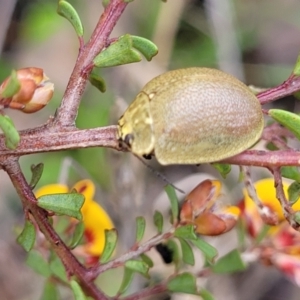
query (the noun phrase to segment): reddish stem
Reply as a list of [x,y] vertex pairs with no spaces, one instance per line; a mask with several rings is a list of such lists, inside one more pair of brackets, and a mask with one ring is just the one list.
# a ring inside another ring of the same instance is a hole
[[97,287],[93,282],[89,280],[89,272],[76,258],[54,230],[48,219],[48,215],[46,211],[37,206],[36,199],[21,170],[19,164],[16,159],[9,159],[2,165],[3,169],[7,172],[22,202],[24,210],[29,212],[33,217],[40,230],[51,245],[51,247],[59,257],[66,268],[68,274],[71,276],[75,275],[77,277],[83,288],[92,298],[99,300],[106,300],[108,299]]
[[269,89],[258,94],[257,96],[261,104],[262,105],[266,104],[292,94],[300,90],[300,78],[299,76],[295,76],[292,74],[288,79],[281,84],[275,87]]
[[57,111],[54,121],[55,124],[64,127],[74,126],[80,102],[87,82],[87,78],[91,70],[86,69],[87,66],[91,65],[93,60],[103,49],[106,45],[109,37],[117,21],[118,21],[127,5],[128,4],[120,0],[111,0],[105,9],[104,13],[101,16],[89,41],[83,48],[82,46],[72,73],[60,106]]

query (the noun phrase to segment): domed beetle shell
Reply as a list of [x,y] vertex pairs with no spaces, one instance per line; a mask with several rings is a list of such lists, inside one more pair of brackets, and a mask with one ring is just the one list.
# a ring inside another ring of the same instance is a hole
[[246,85],[234,77],[219,70],[206,68],[187,68],[166,72],[147,83],[119,120],[117,138],[126,145],[135,154],[139,156],[148,156],[154,154],[161,165],[177,164],[194,164],[215,162],[238,154],[250,147],[260,138],[264,125],[263,116],[260,103],[256,97]]

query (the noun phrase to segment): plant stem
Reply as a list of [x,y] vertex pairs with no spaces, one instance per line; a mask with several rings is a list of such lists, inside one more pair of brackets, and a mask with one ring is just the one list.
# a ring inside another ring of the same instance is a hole
[[93,59],[103,50],[107,43],[107,41],[117,21],[118,21],[127,5],[123,0],[111,0],[105,9],[103,14],[102,14],[88,43],[83,47],[82,47],[69,81],[66,90],[59,108],[54,119],[54,124],[63,127],[71,127],[75,125],[75,121],[82,96],[87,83],[87,79],[93,68],[87,68],[92,65]]
[[20,168],[18,161],[15,159],[9,159],[2,163],[3,169],[7,172],[23,204],[24,211],[30,213],[33,217],[40,230],[51,245],[51,247],[62,261],[66,269],[68,276],[71,276],[75,275],[88,295],[98,300],[106,300],[108,299],[97,287],[94,282],[89,280],[88,271],[76,258],[54,230],[48,219],[48,212],[37,206],[37,201]]

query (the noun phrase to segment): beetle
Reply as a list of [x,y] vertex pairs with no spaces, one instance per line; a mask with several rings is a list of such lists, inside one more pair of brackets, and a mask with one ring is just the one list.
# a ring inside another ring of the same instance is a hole
[[260,138],[264,125],[263,113],[258,99],[246,85],[231,75],[215,69],[194,67],[169,71],[156,77],[146,84],[118,121],[117,139],[135,155],[147,157],[154,155],[161,165],[177,164],[195,164],[215,162],[235,155],[242,152],[252,146]]

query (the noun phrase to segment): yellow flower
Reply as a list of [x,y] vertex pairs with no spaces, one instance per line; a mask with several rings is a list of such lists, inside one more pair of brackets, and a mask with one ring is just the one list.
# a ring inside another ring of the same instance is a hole
[[87,243],[83,246],[86,253],[92,256],[100,256],[103,251],[105,243],[105,229],[112,229],[114,226],[113,222],[103,208],[95,201],[93,199],[95,192],[95,187],[92,181],[86,179],[78,182],[73,186],[71,190],[65,185],[59,184],[53,184],[47,185],[37,190],[35,194],[37,198],[49,194],[54,194],[67,193],[75,189],[79,193],[85,197],[85,201],[81,209],[81,212],[83,216],[83,222],[85,227],[84,231],[84,235],[87,241]]
[[[276,197],[276,190],[274,186],[274,178],[267,178],[258,181],[254,183],[257,195],[264,205],[268,206],[271,210],[277,214],[279,222],[285,220],[283,210],[280,204],[278,199]],[[244,192],[245,210],[251,212],[257,209],[255,204],[251,198],[249,197],[248,193],[245,188]],[[283,189],[286,196],[288,195],[288,189],[289,185],[287,182],[283,182]],[[298,201],[291,206],[295,210],[300,210],[300,202]]]

